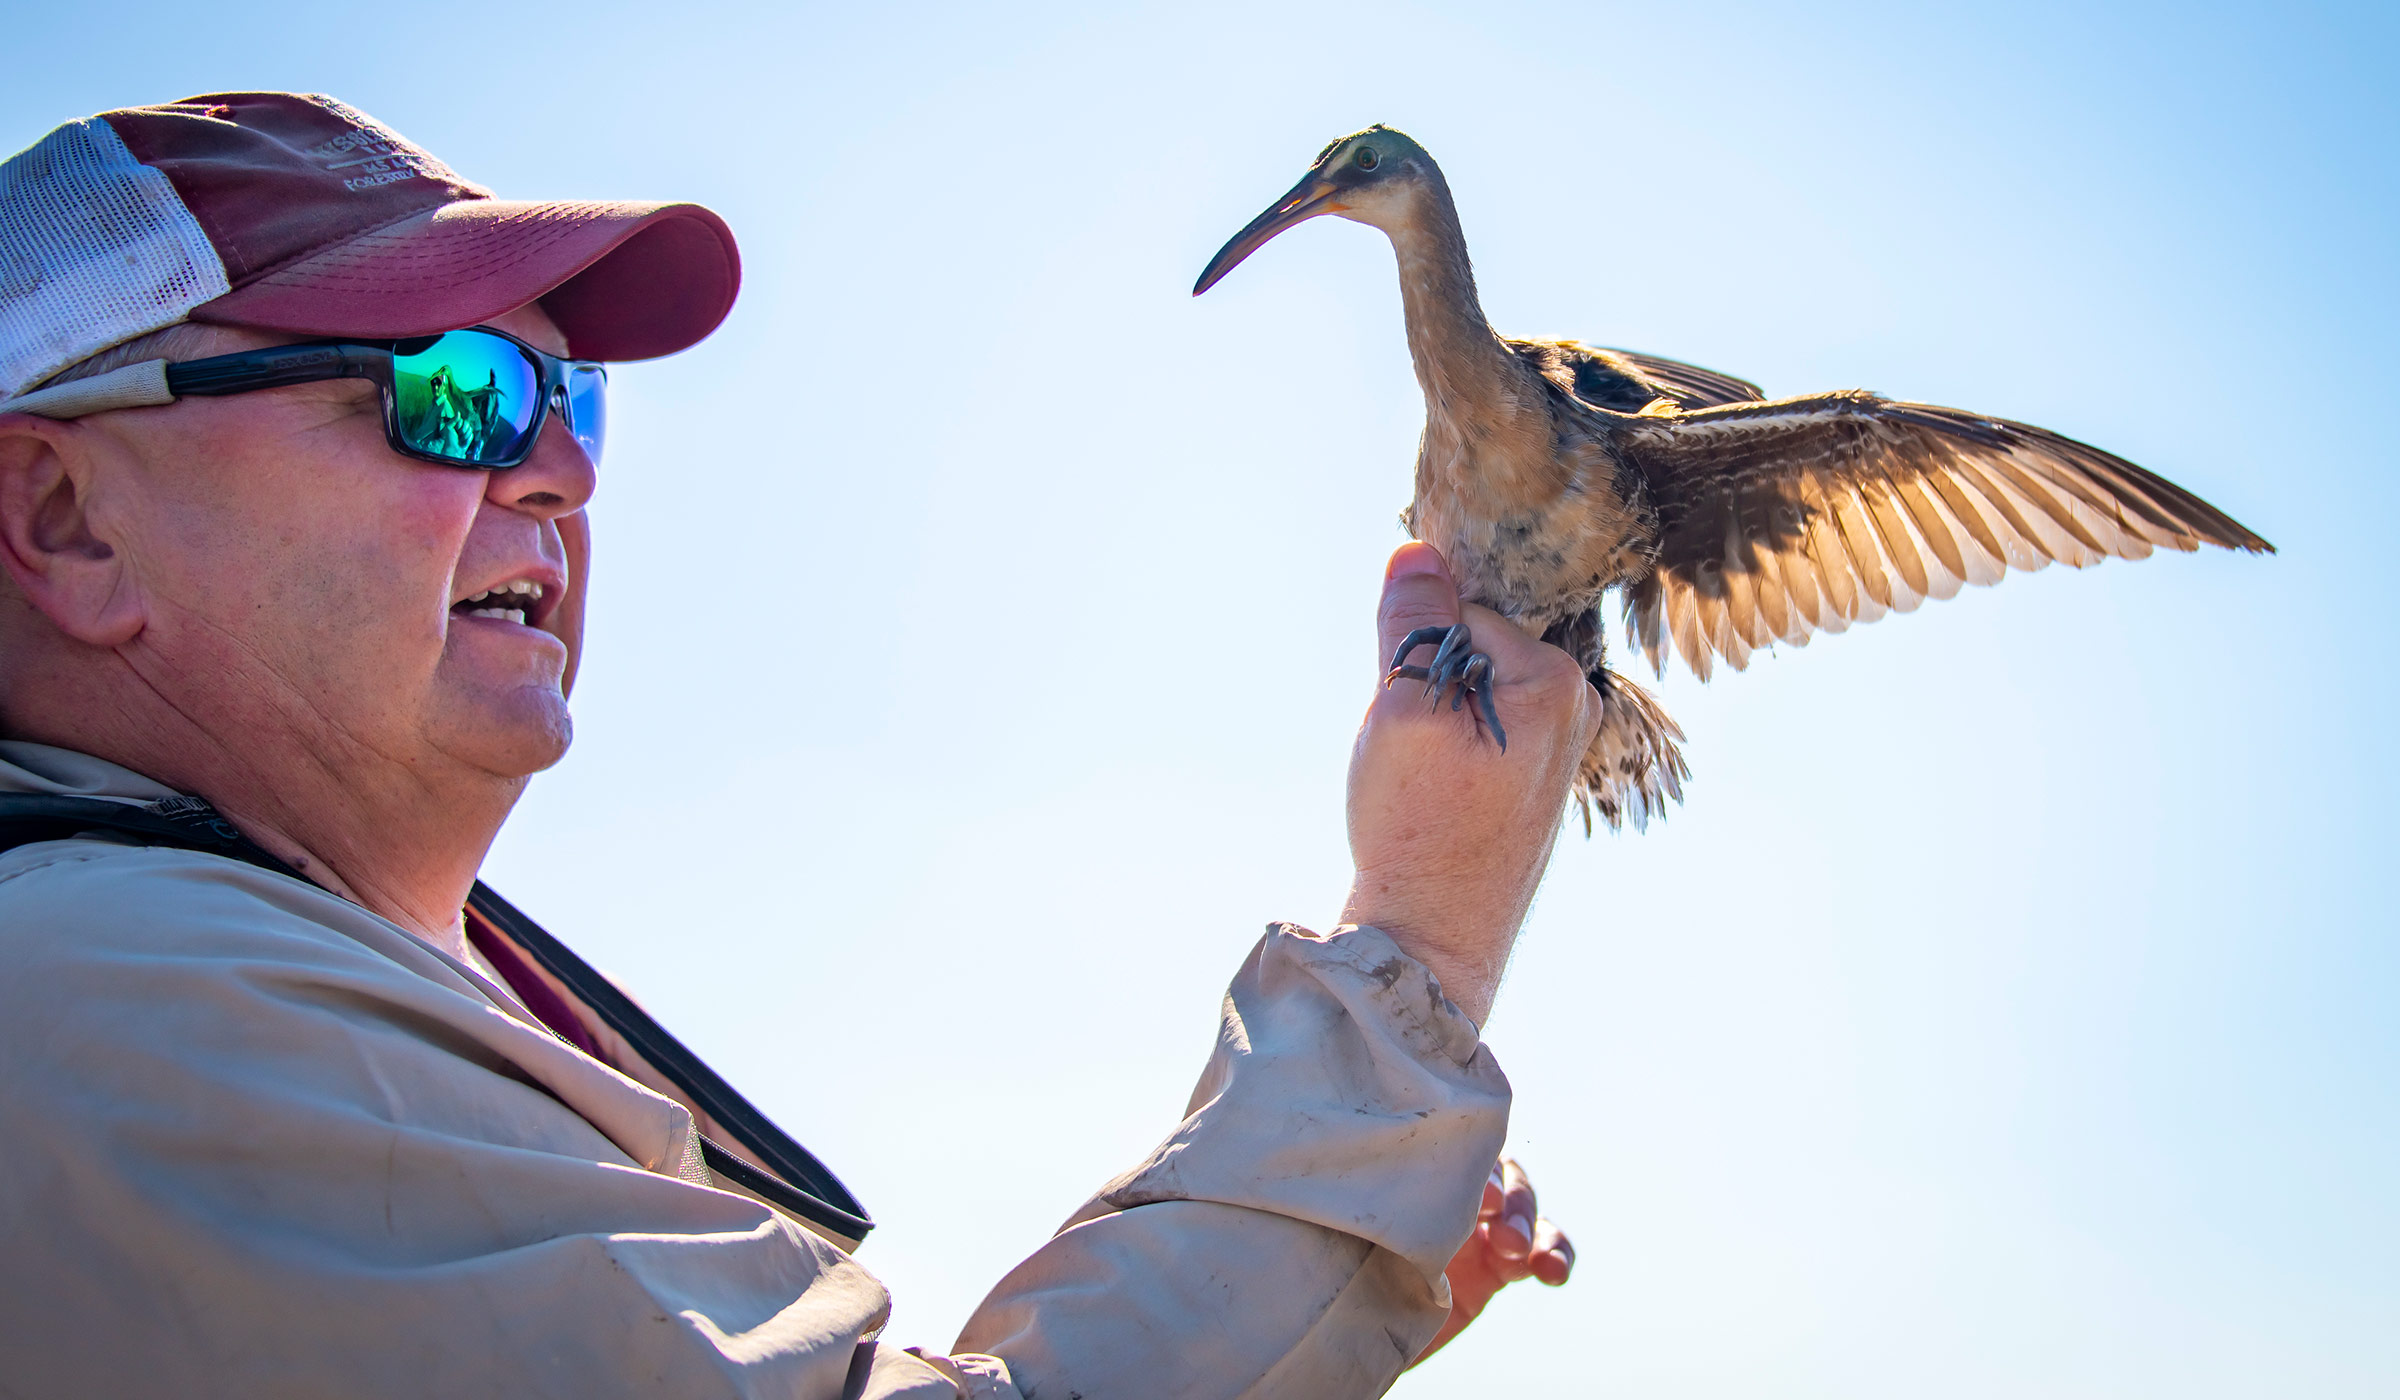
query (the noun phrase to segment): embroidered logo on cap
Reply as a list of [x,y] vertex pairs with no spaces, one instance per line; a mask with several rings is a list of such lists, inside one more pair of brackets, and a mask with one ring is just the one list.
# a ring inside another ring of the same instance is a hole
[[414,178],[424,178],[446,183],[457,183],[457,177],[438,160],[386,129],[367,128],[345,132],[308,149],[307,154],[330,172],[343,173],[344,189],[355,192]]

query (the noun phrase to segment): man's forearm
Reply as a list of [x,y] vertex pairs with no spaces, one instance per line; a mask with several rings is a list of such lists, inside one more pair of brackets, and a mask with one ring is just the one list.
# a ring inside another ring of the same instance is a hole
[[1438,552],[1420,543],[1403,547],[1392,558],[1376,617],[1380,662],[1390,663],[1403,640],[1464,622],[1492,660],[1497,709],[1509,738],[1506,749],[1467,712],[1427,702],[1417,682],[1403,680],[1378,686],[1357,738],[1349,773],[1347,813],[1355,876],[1341,921],[1376,926],[1436,973],[1449,996],[1480,1026],[1485,1022],[1520,925],[1538,887],[1564,814],[1568,792],[1601,714],[1601,701],[1572,659],[1487,609],[1464,604]]
[[1435,1335],[1449,1312],[1443,1269],[1473,1226],[1480,1192],[1506,1132],[1508,1084],[1463,1012],[1440,995],[1427,971],[1376,929],[1339,930],[1325,939],[1282,925],[1260,942],[1229,989],[1219,1042],[1178,1130],[1140,1165],[1108,1185],[1050,1241],[1003,1280],[960,1334],[958,1349],[1001,1356],[1028,1392],[1107,1397],[1361,1396],[1379,1394]]

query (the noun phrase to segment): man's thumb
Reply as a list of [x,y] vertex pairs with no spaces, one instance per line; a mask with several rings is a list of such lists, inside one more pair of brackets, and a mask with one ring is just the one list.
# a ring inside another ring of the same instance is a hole
[[1378,610],[1379,668],[1388,669],[1402,640],[1417,629],[1431,627],[1445,628],[1459,623],[1461,612],[1457,588],[1441,555],[1433,546],[1413,541],[1400,547],[1390,559]]

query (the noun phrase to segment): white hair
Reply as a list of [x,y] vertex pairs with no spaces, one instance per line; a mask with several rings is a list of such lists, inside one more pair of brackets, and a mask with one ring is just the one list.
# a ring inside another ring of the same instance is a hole
[[221,327],[185,321],[123,341],[62,369],[28,389],[47,388],[100,375],[131,364],[158,359],[179,362],[226,352],[237,347],[228,343],[231,333]]

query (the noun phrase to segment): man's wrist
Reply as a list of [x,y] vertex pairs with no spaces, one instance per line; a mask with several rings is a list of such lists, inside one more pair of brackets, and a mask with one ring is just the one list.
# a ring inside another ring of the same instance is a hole
[[1446,998],[1480,1028],[1488,1018],[1513,942],[1514,930],[1499,938],[1460,935],[1458,922],[1379,902],[1362,900],[1355,893],[1339,919],[1344,924],[1370,926],[1384,933],[1400,951],[1425,966]]

